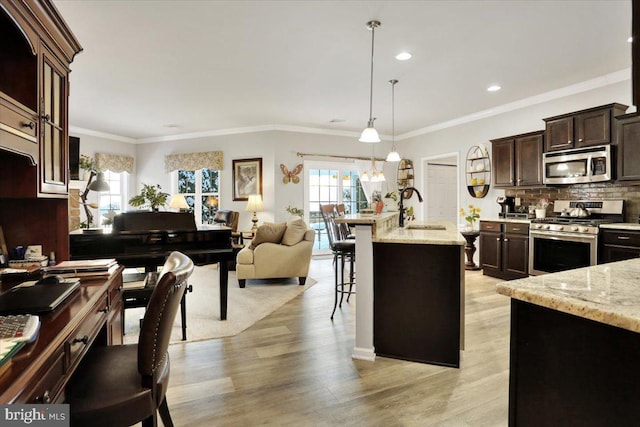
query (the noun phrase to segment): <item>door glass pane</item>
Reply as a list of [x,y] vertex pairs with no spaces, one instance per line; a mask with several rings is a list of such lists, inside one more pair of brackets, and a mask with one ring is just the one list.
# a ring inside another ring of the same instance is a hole
[[61,133],[63,132],[55,128],[52,128],[53,135],[52,150],[53,150],[52,157],[53,161],[52,170],[52,179],[57,182],[62,182],[63,166],[61,138],[62,139]]
[[52,101],[53,103],[51,115],[52,115],[51,121],[60,127],[61,123],[61,90],[62,84],[60,76],[56,73],[54,71],[52,75],[53,79],[53,97]]
[[43,88],[44,108],[44,114],[51,116],[52,113],[51,108],[51,84],[52,84],[51,80],[52,70],[49,64],[45,63],[44,68],[44,84]]
[[42,163],[42,168],[44,175],[44,181],[46,182],[51,181],[52,177],[52,172],[51,168],[52,162],[52,147],[53,131],[52,126],[48,124],[44,124],[44,129],[43,150],[44,160]]
[[316,240],[314,244],[314,252],[326,252],[330,249],[320,209],[320,204],[335,204],[344,203],[346,213],[357,213],[360,207],[366,207],[366,199],[356,171],[350,169],[351,164],[346,164],[339,169],[330,168],[324,169],[309,169],[308,196],[307,206],[310,227],[316,229]]

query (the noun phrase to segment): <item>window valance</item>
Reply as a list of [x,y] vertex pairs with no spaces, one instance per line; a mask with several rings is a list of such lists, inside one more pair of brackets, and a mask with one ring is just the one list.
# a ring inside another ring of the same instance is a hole
[[184,153],[165,155],[165,172],[169,173],[176,170],[182,170],[193,171],[205,168],[217,170],[223,170],[223,151],[211,151],[209,152]]
[[108,170],[115,173],[127,172],[131,174],[134,170],[134,158],[129,156],[105,153],[96,153],[96,165],[99,170]]

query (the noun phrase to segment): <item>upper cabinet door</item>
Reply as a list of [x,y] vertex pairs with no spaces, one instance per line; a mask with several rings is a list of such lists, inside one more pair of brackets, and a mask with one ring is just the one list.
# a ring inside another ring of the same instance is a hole
[[612,142],[611,135],[611,109],[606,109],[577,115],[576,120],[576,128],[577,138],[576,147],[579,147],[606,144]]
[[553,120],[547,121],[546,124],[545,152],[559,150],[574,148],[574,135],[573,131],[574,127],[574,117],[564,117]]
[[538,133],[540,134],[516,138],[515,141],[516,168],[516,183],[518,186],[539,185],[543,183],[542,168],[543,133]]
[[514,178],[515,173],[514,140],[512,139],[505,139],[503,140],[492,141],[493,183],[494,181],[494,187],[510,187],[515,185]]
[[67,71],[47,49],[43,46],[40,104],[40,171],[40,193],[67,195],[68,190],[67,151]]

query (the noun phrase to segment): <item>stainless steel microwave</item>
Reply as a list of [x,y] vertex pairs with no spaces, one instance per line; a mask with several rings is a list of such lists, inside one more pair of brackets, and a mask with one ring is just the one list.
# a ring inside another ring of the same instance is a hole
[[543,184],[565,184],[584,183],[608,181],[612,179],[611,145],[604,145],[598,146],[567,150],[548,152],[543,154],[543,169],[544,173],[543,180]]

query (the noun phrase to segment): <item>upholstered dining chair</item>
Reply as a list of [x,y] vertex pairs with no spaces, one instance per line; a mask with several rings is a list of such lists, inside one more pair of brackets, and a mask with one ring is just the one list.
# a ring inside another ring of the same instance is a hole
[[214,216],[213,223],[225,225],[232,229],[232,241],[234,244],[238,244],[241,236],[241,233],[237,231],[239,219],[239,212],[230,210],[218,210]]
[[93,346],[78,367],[65,389],[66,401],[70,406],[71,425],[99,427],[129,426],[142,421],[142,426],[156,426],[158,412],[165,427],[173,426],[165,395],[167,390],[170,370],[168,348],[172,328],[179,304],[186,287],[186,281],[193,271],[194,264],[187,256],[179,252],[173,252],[167,259],[162,270],[161,275],[152,294],[143,320],[138,344],[107,346]]

